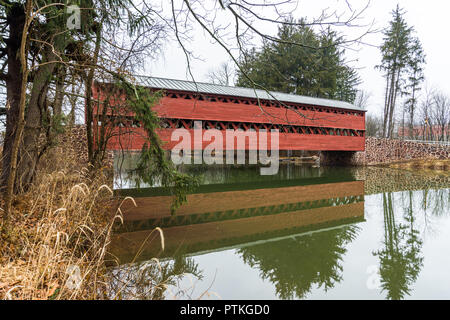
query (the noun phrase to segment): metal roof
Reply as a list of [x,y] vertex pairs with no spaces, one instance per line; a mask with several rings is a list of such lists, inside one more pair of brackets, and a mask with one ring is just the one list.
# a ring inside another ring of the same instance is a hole
[[281,101],[281,102],[330,107],[362,111],[367,111],[347,102],[335,100],[318,98],[291,94],[269,91],[269,93],[264,90],[249,88],[229,86],[183,80],[179,80],[163,78],[143,76],[135,76],[138,83],[140,85],[152,88],[170,90],[176,90],[188,92],[196,92],[206,94],[212,94],[237,97],[253,98],[257,98],[265,100]]

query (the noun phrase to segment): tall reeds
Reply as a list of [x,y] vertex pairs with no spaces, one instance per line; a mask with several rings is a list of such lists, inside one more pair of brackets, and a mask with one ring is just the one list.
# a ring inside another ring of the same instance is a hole
[[114,209],[113,193],[110,187],[109,174],[107,170],[101,170],[94,175],[80,165],[77,155],[60,147],[45,161],[31,189],[27,193],[14,198],[11,220],[11,239],[0,242],[0,299],[100,299],[105,297],[106,282],[105,282],[107,250],[113,225],[117,219],[121,219],[120,210]]

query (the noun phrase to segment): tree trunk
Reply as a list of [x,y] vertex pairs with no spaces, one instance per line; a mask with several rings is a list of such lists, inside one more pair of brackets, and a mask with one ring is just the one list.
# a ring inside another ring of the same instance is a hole
[[409,129],[409,133],[410,139],[414,139],[415,136],[414,131],[414,122],[415,106],[416,100],[415,102],[416,88],[415,86],[413,89],[412,96],[412,98],[410,112],[410,118]]
[[391,79],[388,102],[387,113],[384,122],[385,122],[384,126],[385,126],[384,134],[383,137],[388,138],[389,138],[390,127],[392,110],[393,108],[393,101],[396,81],[395,80],[395,71],[392,71]]
[[11,160],[11,154],[19,120],[19,115],[22,78],[22,68],[19,54],[21,42],[25,21],[25,11],[23,5],[14,5],[7,19],[9,26],[9,38],[7,41],[7,58],[8,70],[6,82],[7,94],[7,102],[6,125],[5,137],[3,147],[2,172],[0,182],[1,188],[4,193],[7,183],[10,172]]
[[76,94],[75,85],[75,77],[76,76],[72,75],[72,80],[71,91],[72,95],[69,95],[69,100],[71,107],[71,109],[69,115],[69,122],[68,120],[69,127],[73,127],[75,124],[75,114],[76,110],[77,98],[75,95]]
[[95,167],[97,164],[97,157],[95,152],[94,154],[94,143],[93,139],[92,125],[94,120],[93,115],[92,90],[95,69],[97,64],[101,41],[101,26],[97,28],[96,37],[96,42],[94,51],[94,55],[92,60],[92,64],[89,70],[89,72],[85,80],[85,92],[86,124],[86,128],[88,151],[88,155],[89,163]]
[[389,117],[389,127],[388,138],[392,138],[393,134],[393,130],[395,125],[394,122],[394,115],[396,104],[396,100],[398,93],[399,84],[400,72],[402,70],[398,69],[397,72],[397,76],[395,80],[395,83],[393,92],[393,96],[391,101],[391,105]]
[[402,132],[401,139],[404,140],[405,138],[405,107],[407,106],[403,106],[402,115]]
[[51,63],[53,61],[57,61],[58,57],[48,45],[43,50],[43,63],[36,72],[30,96],[25,120],[26,122],[23,138],[23,142],[19,154],[19,163],[17,173],[17,179],[16,192],[27,190],[34,178],[40,155],[40,147],[44,144],[39,139],[42,132],[42,116],[48,112],[47,107],[47,100],[48,86],[52,75],[57,65],[57,62]]
[[58,72],[55,89],[55,95],[53,105],[53,111],[54,115],[56,115],[60,116],[62,113],[62,108],[64,96],[64,82],[66,75],[66,70],[65,66],[62,64],[60,66],[59,64]]
[[8,175],[6,178],[6,188],[4,191],[4,198],[5,202],[3,220],[1,231],[2,234],[9,238],[9,221],[12,209],[13,192],[14,188],[17,169],[17,164],[19,148],[21,141],[25,123],[26,88],[28,75],[27,56],[27,47],[28,29],[31,21],[32,1],[28,0],[26,2],[26,8],[22,7],[12,7],[19,10],[12,10],[20,13],[24,13],[24,16],[20,40],[20,46],[15,57],[13,58],[18,58],[21,67],[19,71],[20,76],[20,85],[19,90],[20,94],[17,114],[17,124],[15,124],[14,133],[11,144],[11,149],[8,150],[9,156]]
[[385,105],[384,109],[383,120],[382,137],[384,138],[386,134],[386,129],[387,119],[389,104],[389,99],[390,85],[389,87],[390,78],[389,71],[386,76],[387,80],[386,84],[385,97]]

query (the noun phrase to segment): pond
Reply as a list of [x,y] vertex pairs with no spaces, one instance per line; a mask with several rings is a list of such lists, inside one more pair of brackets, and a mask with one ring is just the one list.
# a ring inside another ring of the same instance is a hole
[[[386,168],[340,168],[287,165],[281,165],[277,176],[260,176],[257,166],[200,166],[179,168],[200,178],[201,184],[174,216],[169,214],[170,198],[166,189],[156,186],[133,190],[133,179],[122,170],[115,180],[122,194],[133,196],[138,206],[134,207],[128,200],[123,207],[125,224],[115,233],[110,251],[120,260],[119,265],[111,268],[114,279],[112,290],[122,298],[145,299],[413,299],[450,299],[450,242],[448,236],[450,229],[450,178],[446,174],[413,172]],[[154,228],[159,226],[163,232],[164,251],[160,232]]]

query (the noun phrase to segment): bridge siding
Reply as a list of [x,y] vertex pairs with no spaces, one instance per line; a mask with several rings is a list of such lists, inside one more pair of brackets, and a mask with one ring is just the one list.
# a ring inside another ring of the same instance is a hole
[[[261,110],[259,106],[248,104],[238,104],[230,102],[218,102],[191,100],[180,98],[171,98],[166,96],[161,99],[159,104],[153,108],[160,117],[191,120],[229,121],[251,123],[274,123],[278,124],[359,130],[365,130],[365,112],[339,109],[339,113],[298,110],[304,117],[289,109],[266,106]],[[305,134],[285,133],[279,132],[279,150],[350,151],[363,151],[365,147],[365,137],[339,136],[316,134]],[[141,128],[114,128],[115,134],[124,133],[119,136],[114,136],[109,140],[108,149],[113,150],[125,149],[130,150],[140,150],[145,142],[145,131]],[[158,129],[158,135],[165,142],[164,149],[172,149],[178,142],[170,142],[171,133],[176,129]],[[94,86],[93,98],[100,101],[105,100],[106,96]],[[108,99],[111,106],[121,104],[125,101],[123,96]],[[317,109],[333,109],[328,107],[312,106]],[[224,150],[226,149],[225,133],[223,130]],[[209,140],[203,143],[202,149],[210,144]],[[123,115],[132,116],[131,112],[123,112]],[[241,101],[247,100],[241,97],[233,97]],[[245,150],[250,149],[246,141]],[[188,130],[193,138],[193,130]],[[270,137],[267,148],[270,149]],[[98,110],[93,110],[95,115]]]
[[323,127],[340,128],[349,128],[357,130],[365,130],[364,116],[360,116],[322,112],[318,112],[303,110],[299,110],[298,113],[285,108],[267,107],[260,108],[259,106],[230,103],[186,100],[182,99],[176,99],[164,97],[159,105],[155,106],[154,109],[160,116],[170,118],[179,118],[201,120],[231,121],[236,122],[265,123],[276,123],[278,124]]
[[[279,133],[279,150],[305,150],[328,151],[359,151],[364,150],[365,144],[365,137],[338,136],[318,135],[309,135],[289,133]],[[115,136],[109,140],[109,150],[121,150],[122,148],[126,150],[140,150],[145,142],[145,131],[141,128],[127,128],[122,131],[125,134],[117,135],[121,129],[115,129]],[[171,149],[179,143],[179,141],[170,141],[171,135],[175,129],[159,129],[157,132],[161,139],[166,142],[163,147],[167,150]],[[191,144],[191,148],[194,149],[193,136],[194,138],[194,129],[186,129],[192,136]],[[226,136],[223,131],[223,149],[226,150]],[[210,141],[204,141],[202,147],[203,149],[211,143]],[[248,140],[246,140],[245,150],[250,150]],[[271,143],[269,134],[267,145],[269,151]],[[237,136],[245,136],[245,133],[241,133],[237,132]]]

